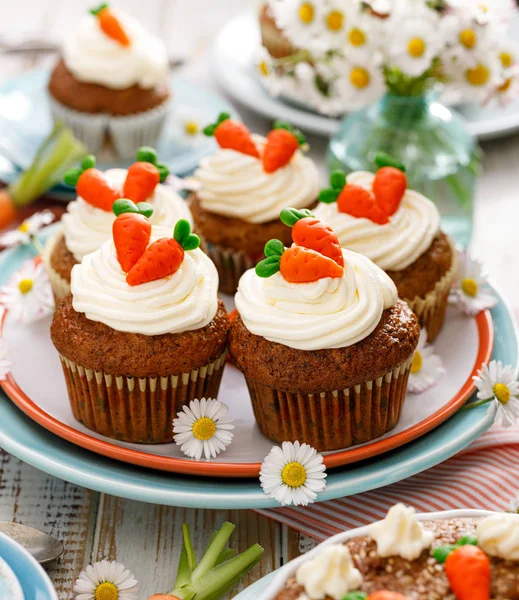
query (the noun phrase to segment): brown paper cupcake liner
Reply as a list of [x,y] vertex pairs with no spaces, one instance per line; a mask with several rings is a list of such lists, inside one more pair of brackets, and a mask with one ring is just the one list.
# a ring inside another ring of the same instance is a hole
[[202,239],[201,242],[202,248],[214,263],[217,269],[219,277],[219,288],[220,292],[232,295],[236,293],[241,276],[248,270],[254,267],[261,258],[260,256],[256,259],[245,253],[231,249],[226,249]]
[[427,329],[428,338],[428,342],[432,342],[438,335],[444,323],[448,304],[449,293],[456,275],[458,267],[458,254],[453,242],[449,240],[451,245],[453,260],[450,268],[438,282],[433,290],[427,294],[424,298],[418,297],[412,300],[403,298],[419,319],[420,327]]
[[65,279],[52,267],[51,258],[54,248],[62,232],[60,231],[48,239],[45,245],[43,254],[42,255],[42,261],[52,289],[56,303],[71,292],[70,282]]
[[173,441],[173,420],[181,409],[193,399],[216,398],[219,389],[227,354],[226,350],[218,359],[190,372],[167,377],[139,378],[116,376],[82,367],[60,355],[73,414],[76,419],[90,429],[102,435],[122,441],[153,444]]
[[313,394],[303,394],[280,391],[246,377],[256,420],[263,434],[274,442],[295,441],[305,442],[321,452],[341,449],[367,442],[383,435],[395,427],[399,421],[406,396],[408,378],[413,354],[404,363],[381,377],[346,389],[330,391]]

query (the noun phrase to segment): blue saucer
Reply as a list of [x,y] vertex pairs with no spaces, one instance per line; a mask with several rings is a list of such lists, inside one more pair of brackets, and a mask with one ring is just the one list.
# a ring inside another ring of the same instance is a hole
[[[5,535],[0,532],[0,557],[7,563],[14,573],[18,580],[22,588],[26,600],[59,600],[53,586],[47,574],[34,558],[21,546]],[[5,597],[0,600],[10,600]]]

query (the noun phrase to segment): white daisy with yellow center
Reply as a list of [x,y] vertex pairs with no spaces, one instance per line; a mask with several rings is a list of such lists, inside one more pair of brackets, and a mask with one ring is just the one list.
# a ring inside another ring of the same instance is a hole
[[311,49],[324,31],[324,15],[325,13],[322,0],[283,0],[283,1],[270,3],[270,8],[274,17],[277,26],[291,43],[297,47],[302,48]]
[[517,370],[509,365],[504,366],[502,362],[493,360],[482,368],[474,378],[474,382],[478,390],[477,396],[480,401],[468,406],[483,404],[490,402],[497,407],[496,422],[506,427],[510,427],[515,425],[519,418],[519,383],[517,380]]
[[404,74],[413,77],[418,77],[430,68],[434,60],[441,52],[443,48],[443,41],[442,30],[439,26],[438,14],[432,10],[425,8],[418,10],[405,11],[396,14],[387,20],[385,24],[386,31],[385,38],[387,61],[390,66],[398,68]]
[[408,386],[408,391],[412,393],[421,393],[435,385],[440,378],[445,372],[441,359],[438,355],[434,354],[434,346],[427,344],[427,331],[423,328],[421,331],[418,345],[414,353],[409,375]]
[[464,14],[459,12],[445,18],[445,37],[449,47],[449,56],[457,60],[462,68],[474,68],[478,63],[479,55],[489,53],[496,50],[498,40],[494,29],[479,23],[473,12],[468,12]]
[[183,411],[178,413],[173,422],[174,440],[186,456],[199,460],[204,456],[207,460],[214,458],[228,447],[232,441],[234,425],[233,421],[227,418],[228,406],[216,400],[202,398],[201,400],[196,399],[190,402],[189,407],[184,406]]
[[17,228],[0,235],[0,246],[11,247],[20,244],[26,245],[30,243],[34,237],[40,230],[40,229],[49,224],[54,220],[54,214],[49,210],[45,210],[36,213],[22,222]]
[[74,586],[75,600],[139,600],[139,588],[138,583],[133,573],[120,563],[113,561],[104,560],[87,566],[85,570],[81,572]]
[[261,486],[268,497],[277,501],[282,505],[305,506],[315,501],[318,493],[322,492],[326,486],[326,469],[321,455],[313,448],[305,443],[301,444],[297,442],[283,442],[282,447],[274,446],[262,463],[260,474],[260,480]]
[[483,310],[494,307],[497,303],[497,299],[493,294],[483,273],[483,268],[481,263],[471,257],[466,253],[460,253],[459,260],[459,268],[455,284],[450,297],[451,303],[456,304],[464,314],[475,316]]
[[370,13],[363,12],[354,14],[347,25],[346,36],[345,55],[351,60],[357,60],[368,61],[372,60],[374,53],[380,48],[383,22],[380,18],[374,16]]
[[0,381],[5,380],[6,376],[10,372],[12,364],[8,357],[8,344],[6,340],[0,337]]
[[0,303],[9,311],[10,317],[24,324],[30,324],[46,316],[52,312],[54,307],[54,301],[50,284],[42,264],[35,264],[32,260],[26,262],[18,272],[14,274],[0,290]]
[[272,96],[278,96],[283,90],[283,77],[278,76],[276,69],[275,61],[265,47],[261,46],[255,53],[254,60],[257,70],[257,75],[261,82]]
[[374,62],[368,60],[362,61],[352,61],[346,60],[341,68],[342,76],[336,80],[335,85],[339,97],[344,98],[344,109],[350,111],[361,109],[378,99],[383,95],[385,88],[384,78],[381,67]]

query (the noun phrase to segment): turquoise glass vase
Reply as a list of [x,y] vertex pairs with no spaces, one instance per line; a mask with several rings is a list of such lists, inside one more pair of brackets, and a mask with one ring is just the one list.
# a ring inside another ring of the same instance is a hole
[[345,117],[337,134],[331,139],[328,150],[328,165],[330,170],[343,169],[348,173],[359,170],[376,171],[375,156],[380,152],[386,152],[406,165],[409,187],[420,191],[438,205],[442,218],[442,229],[464,247],[468,246],[472,233],[475,184],[479,173],[480,151],[475,140],[468,132],[462,117],[437,101],[431,95],[415,96],[400,96],[388,94],[375,104]]

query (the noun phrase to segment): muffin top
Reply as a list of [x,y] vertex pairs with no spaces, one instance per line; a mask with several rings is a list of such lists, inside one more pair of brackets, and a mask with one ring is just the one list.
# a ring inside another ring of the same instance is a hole
[[209,258],[199,249],[199,238],[191,233],[190,224],[185,220],[178,221],[173,232],[172,228],[154,227],[146,216],[152,208],[149,204],[144,203],[137,206],[129,200],[121,199],[114,204],[114,211],[118,215],[113,227],[113,238],[102,245],[100,249],[86,256],[82,263],[74,266],[71,277],[72,304],[75,311],[84,314],[90,320],[102,323],[118,331],[150,335],[184,332],[201,329],[210,323],[216,315],[218,304],[217,292],[218,278],[216,268]]
[[375,174],[362,171],[352,173],[346,177],[337,172],[332,175],[332,188],[321,193],[320,198],[321,202],[315,211],[316,215],[334,229],[339,239],[341,246],[360,253],[371,259],[382,269],[396,271],[404,270],[428,250],[440,230],[440,215],[436,206],[428,199],[416,191],[408,189],[405,174],[399,169],[392,167],[384,167]]
[[341,248],[333,231],[317,219],[307,210],[289,209],[282,210],[281,219],[292,228],[293,245],[288,249],[278,240],[271,240],[265,247],[266,259],[242,276],[235,299],[236,307],[246,328],[252,333],[268,340],[299,350],[316,350],[348,347],[368,337],[380,322],[383,311],[395,305],[398,298],[395,285],[385,273],[365,256]]
[[[143,166],[140,160],[128,169],[115,168],[102,172],[92,168],[84,171],[75,183],[78,194],[76,200],[68,204],[67,211],[62,218],[66,246],[79,263],[86,255],[96,250],[111,237],[115,216],[112,210],[112,205],[115,200],[124,196],[139,202],[146,201],[153,206],[153,214],[149,217],[153,225],[173,228],[178,219],[185,219],[192,223],[192,217],[186,202],[170,186],[160,183],[158,169],[153,180],[152,167]],[[142,156],[140,150],[137,156]],[[144,182],[141,187],[140,182]]]
[[301,134],[286,124],[270,132],[267,138],[252,134],[241,124],[221,116],[217,124],[206,128],[206,133],[214,135],[220,147],[213,155],[202,160],[193,177],[201,186],[198,196],[203,209],[222,216],[240,219],[249,223],[266,223],[277,219],[281,210],[289,205],[298,208],[308,207],[316,201],[319,191],[319,175],[315,163],[303,153],[304,142]]
[[127,14],[117,10],[113,10],[105,3],[98,8],[92,9],[91,13],[83,18],[76,29],[69,34],[65,40],[62,49],[63,59],[67,68],[77,80],[88,83],[99,84],[112,89],[125,89],[136,85],[146,89],[151,88],[163,82],[168,76],[168,59],[166,47],[160,39],[146,31],[136,19]]
[[474,598],[505,600],[519,599],[519,572],[517,565],[519,550],[517,535],[519,528],[519,515],[504,513],[477,519],[461,518],[419,522],[413,509],[398,503],[391,508],[384,520],[368,526],[365,536],[353,538],[342,544],[326,546],[299,567],[293,578],[287,581],[284,589],[274,596],[274,600],[362,600],[366,599],[427,600],[434,598],[466,600]]

